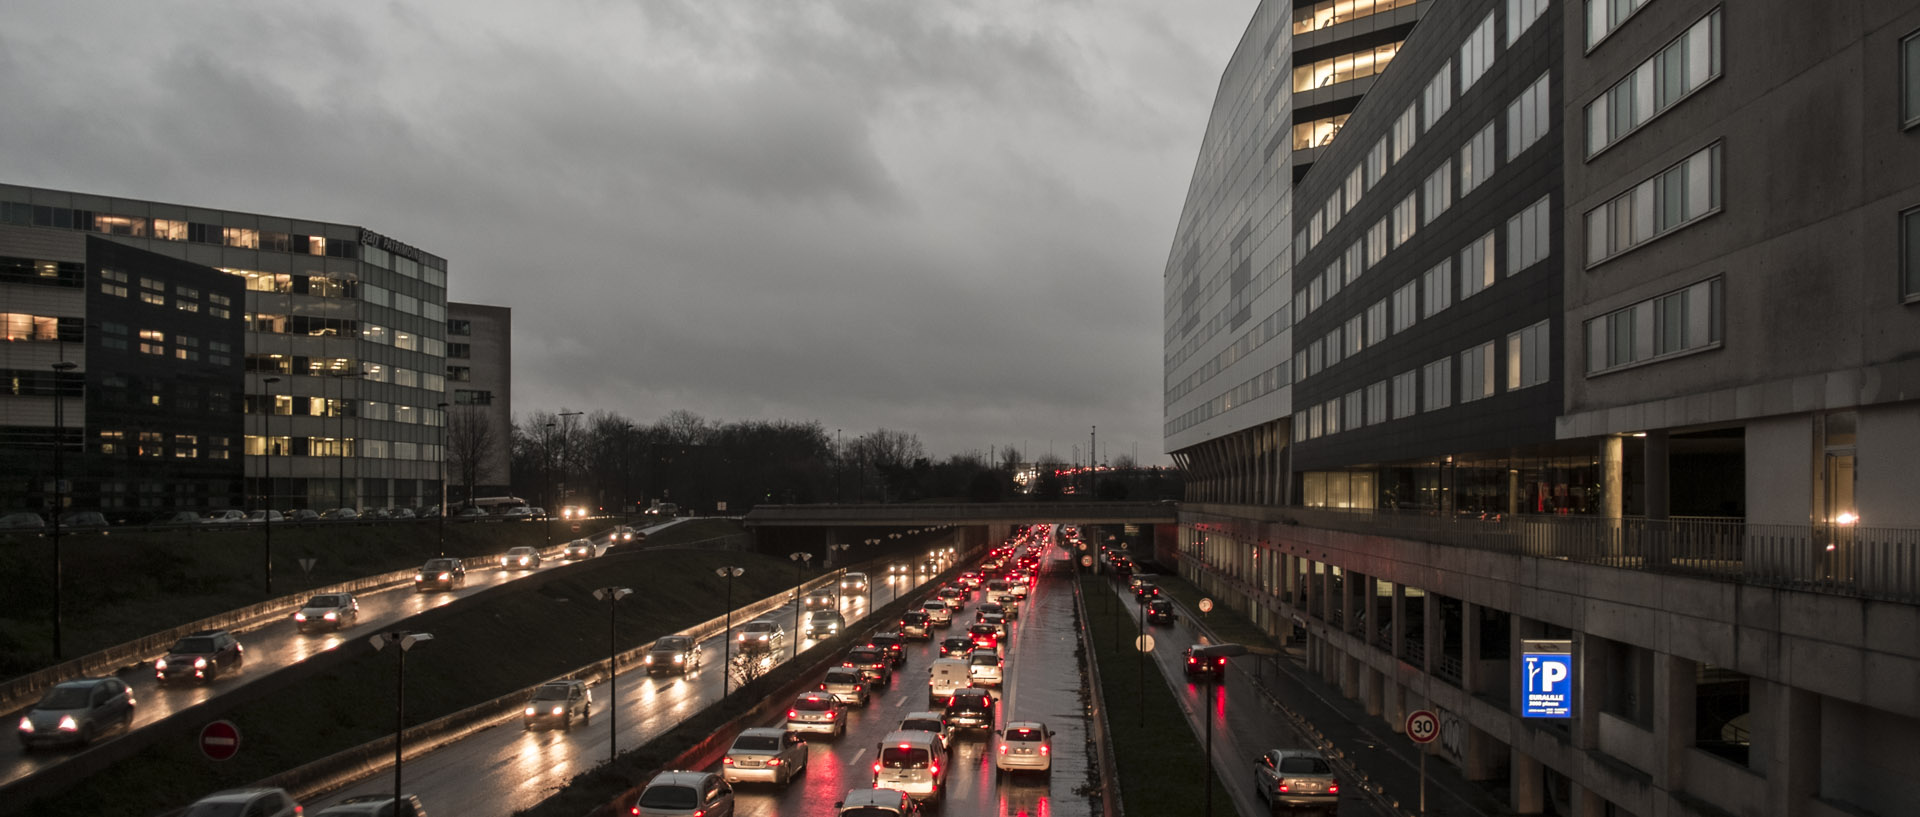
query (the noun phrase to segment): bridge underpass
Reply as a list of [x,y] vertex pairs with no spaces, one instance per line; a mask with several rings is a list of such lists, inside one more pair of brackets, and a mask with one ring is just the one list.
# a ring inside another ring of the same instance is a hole
[[833,544],[855,545],[855,559],[862,544],[895,544],[907,540],[964,548],[1006,540],[1014,526],[1040,523],[1135,526],[1143,543],[1156,545],[1164,538],[1169,545],[1175,537],[1178,507],[1174,502],[1041,502],[760,505],[744,516],[743,525],[755,534],[757,547],[804,548],[825,554]]

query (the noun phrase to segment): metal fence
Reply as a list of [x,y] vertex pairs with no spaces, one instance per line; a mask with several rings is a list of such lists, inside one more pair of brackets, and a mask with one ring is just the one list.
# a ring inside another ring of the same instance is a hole
[[1473,549],[1768,586],[1920,604],[1920,529],[1862,527],[1855,525],[1795,525],[1750,523],[1737,518],[1611,519],[1584,517],[1511,515],[1484,517],[1394,511],[1280,508],[1280,522],[1313,528],[1431,542]]

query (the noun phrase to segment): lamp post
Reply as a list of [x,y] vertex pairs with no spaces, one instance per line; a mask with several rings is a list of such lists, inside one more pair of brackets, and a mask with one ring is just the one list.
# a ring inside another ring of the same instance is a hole
[[559,499],[562,507],[563,518],[565,517],[566,495],[569,491],[568,487],[570,448],[571,435],[570,430],[571,424],[567,418],[580,416],[585,413],[579,411],[567,412],[563,411],[556,415],[560,424],[562,443],[562,455],[559,461],[560,479],[559,490],[562,495]]
[[617,758],[617,665],[616,620],[617,602],[633,592],[631,588],[609,586],[594,590],[595,598],[609,602],[609,622],[608,717],[610,728],[610,743],[609,758],[610,762]]
[[829,558],[835,565],[844,558],[844,552],[851,548],[851,544],[847,543],[836,543],[828,546],[829,552]]
[[77,364],[70,361],[59,361],[52,364],[54,404],[53,452],[54,490],[52,517],[52,538],[55,572],[53,606],[53,652],[56,659],[63,658],[61,633],[63,568],[61,548],[61,512],[64,499],[62,490],[63,468],[62,452],[64,447],[63,375],[77,368]]
[[730,650],[732,638],[731,629],[731,591],[734,578],[744,573],[744,568],[733,566],[723,566],[716,569],[716,574],[726,578],[725,627],[722,634],[723,652],[722,672],[723,676],[723,700],[728,695],[731,671],[731,659]]
[[[346,441],[344,428],[347,414],[345,394],[346,386],[342,381],[339,388],[339,395],[332,409],[337,414],[339,435],[336,441],[337,487],[337,508],[346,507],[345,482],[344,476],[346,453]],[[358,378],[363,376],[364,372],[328,372],[329,378]]]
[[271,387],[280,381],[279,377],[264,377],[262,382],[266,389],[266,411],[263,420],[263,434],[265,445],[265,459],[264,474],[266,488],[264,492],[265,506],[262,512],[263,534],[263,570],[265,595],[271,599],[273,592],[273,575],[271,559],[271,516],[273,505],[272,465],[274,444],[271,433],[271,418],[275,412],[276,406]]
[[800,595],[803,578],[803,565],[812,558],[812,554],[805,552],[795,552],[789,554],[789,558],[796,564],[796,585],[794,590],[795,619],[796,623],[792,640],[794,655],[796,659],[800,648],[802,600]]
[[397,810],[402,797],[402,773],[404,718],[404,670],[406,654],[417,644],[434,639],[431,633],[396,630],[374,635],[369,640],[377,651],[383,650],[388,644],[396,644],[399,649],[398,668],[396,676],[396,719],[395,742],[394,801]]
[[[1211,816],[1212,789],[1214,777],[1212,737],[1216,688],[1225,682],[1225,667],[1221,666],[1215,677],[1209,680],[1205,720],[1207,725],[1205,738],[1207,771],[1204,784],[1204,814]],[[1194,648],[1193,653],[1202,661],[1243,655],[1247,652],[1244,645],[1233,643],[1223,643]]]
[[[552,505],[552,464],[551,439],[553,430],[557,424],[553,422],[547,422],[545,426],[545,435],[543,457],[545,464],[545,483],[543,503]],[[547,507],[543,521],[546,538],[546,548],[551,551],[552,545],[552,526],[551,522],[552,510]]]
[[444,542],[445,522],[448,511],[448,497],[447,452],[446,448],[447,434],[447,409],[450,403],[440,402],[435,406],[440,413],[440,449],[439,453],[440,469],[440,480],[442,484],[442,494],[437,516],[438,555],[444,557],[445,553]]

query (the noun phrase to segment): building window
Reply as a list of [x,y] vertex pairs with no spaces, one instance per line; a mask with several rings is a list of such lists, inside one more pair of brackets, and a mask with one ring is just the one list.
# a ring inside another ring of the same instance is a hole
[[471,382],[471,368],[463,366],[447,366],[446,380],[456,382]]
[[143,302],[150,305],[163,306],[166,304],[166,296],[163,294],[145,291],[142,291],[140,297]]
[[1344,338],[1346,346],[1346,356],[1351,357],[1364,349],[1366,344],[1365,340],[1364,323],[1363,315],[1356,314],[1345,323],[1344,330]]
[[1550,248],[1550,195],[1543,197],[1508,221],[1507,228],[1507,246],[1508,276],[1515,275],[1548,257]]
[[1322,276],[1323,303],[1338,294],[1343,285],[1344,280],[1340,262],[1336,259],[1324,272]]
[[1326,367],[1330,367],[1336,365],[1343,359],[1345,347],[1342,327],[1335,327],[1325,338]]
[[142,330],[138,333],[141,340],[139,347],[139,351],[144,354],[149,354],[165,356],[165,333],[154,330]]
[[1367,267],[1365,259],[1367,255],[1364,241],[1357,240],[1349,246],[1344,256],[1343,262],[1345,266],[1345,281],[1350,283],[1358,278]]
[[446,322],[447,334],[458,336],[470,336],[472,333],[470,320],[460,319],[450,319]]
[[1388,418],[1387,408],[1388,382],[1383,380],[1370,385],[1366,387],[1365,406],[1365,422],[1370,425],[1382,423]]
[[1394,247],[1404,245],[1414,234],[1418,225],[1418,194],[1410,193],[1392,210],[1393,234]]
[[1452,101],[1452,60],[1450,59],[1439,67],[1423,92],[1423,130],[1431,130],[1438,121],[1450,108]]
[[1365,426],[1363,390],[1357,389],[1345,395],[1341,403],[1344,412],[1343,425],[1349,431],[1358,429]]
[[1466,246],[1461,252],[1460,283],[1460,299],[1464,300],[1492,285],[1496,281],[1494,233],[1491,231]]
[[1584,108],[1588,157],[1594,156],[1661,114],[1695,91],[1721,75],[1721,10],[1715,9]]
[[1920,208],[1905,211],[1901,215],[1902,250],[1902,290],[1904,298],[1909,302],[1920,300]]
[[1302,150],[1330,145],[1349,117],[1349,113],[1318,120],[1296,124],[1293,129],[1293,149]]
[[492,405],[493,393],[489,390],[477,390],[457,389],[454,393],[454,405]]
[[1412,416],[1418,412],[1418,403],[1417,372],[1410,370],[1392,377],[1393,401],[1393,419],[1403,419]]
[[1307,33],[1339,23],[1349,22],[1399,7],[1412,5],[1416,0],[1322,0],[1309,6],[1302,6],[1294,10],[1292,33],[1297,35]]
[[1450,258],[1442,261],[1423,274],[1422,287],[1424,294],[1422,313],[1422,318],[1428,318],[1448,308],[1452,302],[1452,262]]
[[1424,211],[1422,219],[1422,226],[1429,225],[1442,213],[1450,207],[1452,202],[1452,162],[1450,158],[1441,164],[1423,183],[1423,195]]
[[1324,428],[1324,413],[1322,404],[1308,408],[1308,435],[1311,440],[1322,436]]
[[1590,51],[1636,12],[1647,4],[1650,0],[1586,0],[1586,48]]
[[1383,135],[1366,157],[1367,184],[1370,189],[1378,185],[1389,166],[1389,136]]
[[1397,163],[1403,159],[1415,142],[1419,133],[1418,104],[1414,103],[1409,105],[1393,126],[1392,162]]
[[59,341],[59,318],[54,316],[41,316],[19,313],[0,313],[0,332],[5,333],[0,339],[11,342],[20,341]]
[[1588,267],[1593,266],[1718,211],[1721,205],[1720,143],[1715,143],[1586,214]]
[[1331,86],[1339,83],[1373,76],[1385,70],[1400,48],[1400,43],[1395,42],[1330,58],[1295,68],[1293,74],[1293,92],[1302,92]]
[[1494,14],[1490,11],[1479,25],[1468,35],[1460,50],[1461,71],[1460,80],[1460,96],[1464,95],[1490,67],[1495,57]]
[[1389,334],[1388,317],[1388,300],[1384,298],[1367,308],[1365,319],[1365,340],[1367,346],[1375,345],[1384,341]]
[[1550,379],[1551,349],[1550,321],[1543,321],[1509,335],[1507,341],[1507,390],[1512,391],[1545,383]]
[[1495,388],[1495,350],[1493,341],[1466,350],[1460,356],[1460,403],[1466,403],[1492,396]]
[[1719,346],[1721,342],[1721,316],[1722,280],[1717,277],[1586,321],[1587,353],[1587,374],[1592,375],[1642,363],[1679,356]]
[[1426,365],[1422,372],[1423,392],[1422,411],[1432,411],[1445,408],[1451,405],[1452,383],[1452,359],[1449,355]]
[[1391,246],[1389,242],[1389,217],[1383,217],[1370,227],[1366,235],[1366,267],[1370,268],[1378,263],[1384,258]]
[[1365,191],[1363,168],[1356,166],[1346,179],[1343,186],[1345,206],[1349,211],[1358,204]]
[[1494,127],[1491,121],[1464,145],[1461,152],[1461,178],[1459,195],[1463,198],[1491,177],[1496,168]]
[[1517,40],[1544,12],[1548,4],[1548,0],[1507,0],[1507,30],[1506,43],[1510,48]]
[[[1903,75],[1903,119],[1905,127],[1910,128],[1920,124],[1920,31],[1903,38],[1901,46]],[[1718,69],[1717,59],[1715,68]]]
[[1410,281],[1395,291],[1392,297],[1392,332],[1396,334],[1409,328],[1415,323],[1419,314],[1418,295],[1418,281]]
[[1329,197],[1324,206],[1322,212],[1327,230],[1333,229],[1345,212],[1341,199],[1342,199],[1341,191],[1336,189]]
[[471,358],[470,345],[466,343],[448,343],[446,346],[446,357],[450,358],[467,359]]
[[1549,82],[1550,72],[1543,74],[1507,107],[1508,138],[1507,143],[1507,160],[1512,161],[1546,134],[1550,127],[1552,118]]
[[1293,416],[1293,441],[1300,442],[1307,439],[1308,425],[1306,419],[1306,412],[1296,412]]
[[180,311],[192,313],[198,313],[200,310],[200,304],[196,301],[177,299],[175,303],[176,308]]

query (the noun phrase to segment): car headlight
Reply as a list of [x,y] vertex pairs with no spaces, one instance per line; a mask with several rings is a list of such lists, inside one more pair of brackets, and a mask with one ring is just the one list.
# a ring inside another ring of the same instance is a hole
[[536,715],[537,710],[533,707],[529,707],[524,710],[524,715],[530,717]]
[[307,620],[307,616],[301,612],[296,612],[292,618],[297,622],[304,622]]
[[323,615],[324,620],[332,621],[337,620],[338,616],[337,612],[328,612]]
[[208,664],[207,660],[203,657],[194,659],[193,666],[197,669],[204,669]]
[[650,654],[643,657],[643,664],[650,664],[654,663],[654,657]]
[[555,706],[551,709],[550,714],[557,716],[562,715],[564,710],[564,706]]
[[18,725],[18,731],[25,733],[33,733],[35,730],[29,717],[22,717]]
[[682,662],[683,664],[684,656],[680,655],[674,655],[673,658],[673,662],[677,664]]
[[61,718],[58,725],[59,731],[73,732],[78,730],[78,724],[72,715],[66,715]]

